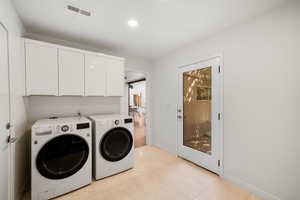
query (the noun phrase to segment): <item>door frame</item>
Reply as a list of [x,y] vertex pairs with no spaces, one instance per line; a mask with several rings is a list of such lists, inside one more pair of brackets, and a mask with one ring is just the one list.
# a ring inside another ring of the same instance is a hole
[[[8,196],[9,200],[13,200],[14,198],[14,180],[13,180],[15,168],[14,161],[14,156],[15,150],[13,145],[15,144],[11,143],[8,143]],[[8,131],[8,136],[12,136],[12,125],[11,98],[11,78],[10,73],[11,75],[10,68],[10,61],[9,36],[9,32],[8,30],[2,21],[0,21],[0,26],[4,29],[6,33],[7,45],[6,50],[7,48],[7,57],[8,79],[9,107],[9,122],[11,127],[10,128]]]
[[[142,73],[145,75],[146,79],[146,106],[147,110],[146,127],[147,132],[146,135],[146,145],[152,145],[151,123],[151,105],[150,101],[152,97],[151,96],[151,77],[150,72],[147,71],[142,69],[137,69],[136,67],[132,66],[133,67],[128,66],[127,68],[126,65],[124,70],[126,75],[126,71],[130,71],[135,72]],[[124,97],[122,97],[121,100],[121,107],[123,106],[123,108],[121,108],[121,111],[122,111],[128,115],[128,99],[124,99]],[[125,80],[124,84],[125,84],[128,90],[128,86],[128,85]],[[128,91],[127,89],[126,91],[126,92],[128,96]],[[126,103],[126,105],[124,105],[124,100]]]
[[[219,70],[220,82],[220,106],[219,104],[220,110],[220,122],[219,126],[220,134],[219,155],[220,165],[218,170],[217,173],[220,177],[222,177],[224,173],[224,64],[223,55],[222,53],[218,53],[211,56],[205,57],[194,61],[188,64],[180,65],[182,66],[177,67],[177,75],[178,91],[177,104],[177,108],[179,108],[179,102],[180,94],[179,90],[180,86],[179,76],[181,72],[182,68],[183,68],[200,63],[206,62],[213,59],[219,59],[219,66],[220,72]],[[177,118],[177,130],[176,139],[177,147],[176,152],[177,150],[177,156],[180,157],[179,142],[179,136],[180,132],[179,125],[179,121]]]

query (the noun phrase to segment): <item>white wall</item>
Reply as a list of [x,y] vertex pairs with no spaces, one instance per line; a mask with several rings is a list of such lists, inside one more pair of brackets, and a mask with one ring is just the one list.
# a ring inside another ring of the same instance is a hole
[[25,106],[26,102],[23,98],[24,90],[24,62],[22,42],[21,38],[20,38],[23,33],[24,29],[20,21],[10,0],[0,0],[0,22],[5,25],[9,32],[9,49],[10,73],[11,95],[12,110],[12,114],[11,118],[15,134],[18,139],[13,148],[15,152],[15,175],[14,180],[15,186],[14,191],[15,199],[19,199],[24,189],[26,181],[26,155],[25,151],[26,141],[25,133],[27,120],[26,115]]
[[300,182],[300,133],[300,120],[299,116],[300,110],[300,25],[300,2],[295,2],[241,25],[234,27],[205,40],[186,46],[159,60],[155,65],[152,76],[151,104],[152,122],[152,139],[153,143],[171,152],[176,154],[176,142],[177,124],[176,113],[178,96],[177,67],[192,63],[216,54],[223,53],[224,59],[224,177],[236,182],[257,193],[267,199],[295,200],[300,198],[299,186]]
[[77,115],[79,111],[82,115],[105,114],[112,114],[110,113],[116,114],[120,113],[120,97],[68,97],[34,96],[30,96],[28,102],[28,117],[30,124],[39,119],[52,117],[55,116],[60,117]]

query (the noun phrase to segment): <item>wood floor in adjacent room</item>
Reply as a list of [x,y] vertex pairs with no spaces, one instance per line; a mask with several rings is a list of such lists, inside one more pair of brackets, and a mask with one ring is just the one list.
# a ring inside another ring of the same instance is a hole
[[138,114],[136,114],[134,118],[134,140],[135,148],[139,147],[147,145],[146,144],[146,126],[145,115],[142,113]]
[[90,185],[60,197],[56,200],[260,200],[252,194],[229,183],[221,179],[216,175],[206,170],[180,158],[174,156],[155,147],[147,146],[136,148],[136,159],[135,168],[108,178],[94,182]]

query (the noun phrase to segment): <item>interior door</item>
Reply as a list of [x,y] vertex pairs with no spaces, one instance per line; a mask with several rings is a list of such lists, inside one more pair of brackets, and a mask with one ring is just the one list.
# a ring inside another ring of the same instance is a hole
[[9,175],[10,171],[9,172],[10,154],[10,147],[8,143],[9,129],[7,126],[10,120],[10,110],[9,87],[9,79],[8,56],[8,41],[7,32],[0,22],[0,177],[1,175],[0,182],[0,199],[10,199]]
[[221,96],[220,83],[221,85],[219,67],[220,58],[217,58],[185,67],[179,69],[179,93],[178,116],[178,155],[216,173],[220,173],[221,155],[220,157],[221,143],[221,135],[220,128],[221,124],[220,117],[221,115],[220,110]]

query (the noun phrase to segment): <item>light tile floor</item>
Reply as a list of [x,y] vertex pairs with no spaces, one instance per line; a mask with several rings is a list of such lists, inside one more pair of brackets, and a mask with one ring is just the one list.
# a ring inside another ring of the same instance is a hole
[[136,157],[135,168],[105,179],[94,182],[90,185],[60,197],[56,200],[260,200],[256,196],[248,192],[221,179],[216,175],[206,170],[180,158],[174,156],[155,147],[147,146],[136,148]]

